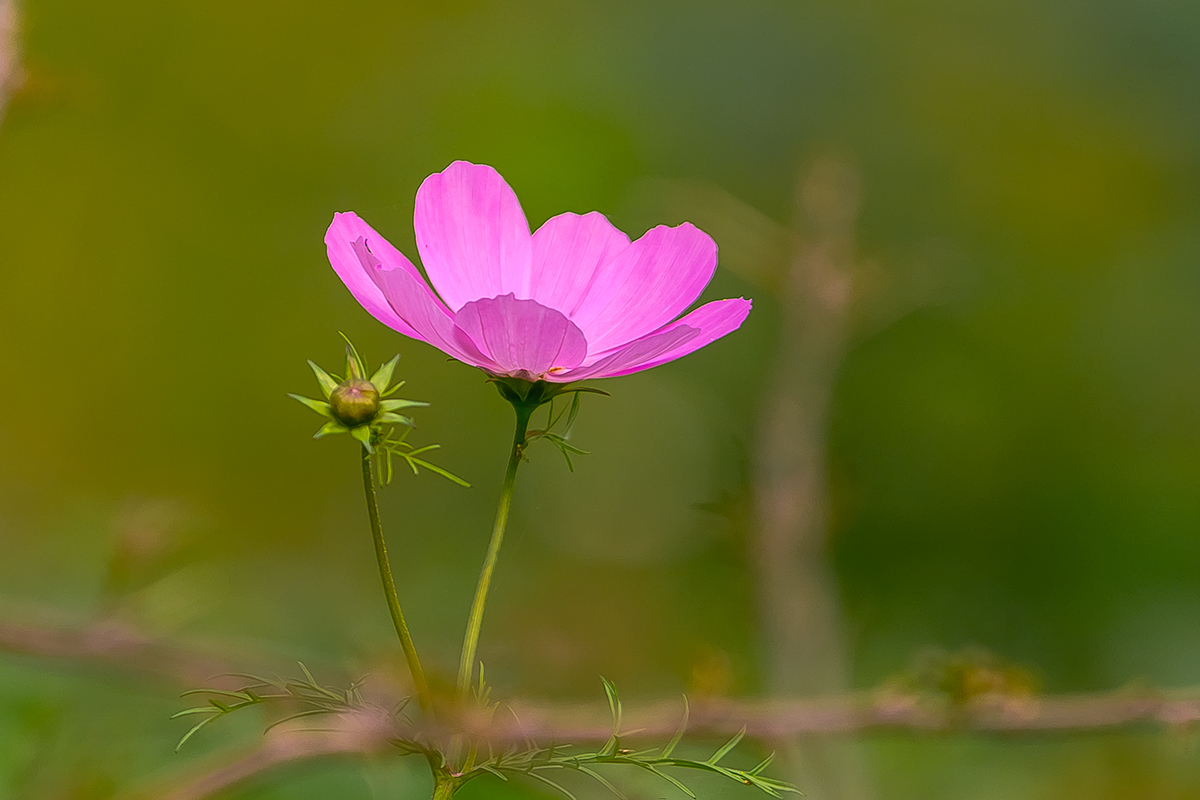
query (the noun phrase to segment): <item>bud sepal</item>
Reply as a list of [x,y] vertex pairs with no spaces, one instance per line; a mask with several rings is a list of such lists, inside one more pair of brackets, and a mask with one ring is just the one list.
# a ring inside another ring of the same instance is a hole
[[399,456],[406,461],[415,474],[423,467],[463,486],[471,485],[449,472],[416,456],[441,447],[435,444],[415,449],[405,441],[408,431],[398,434],[392,426],[415,427],[414,421],[408,416],[397,412],[406,409],[429,406],[428,402],[389,397],[404,385],[404,381],[393,382],[394,372],[400,356],[396,355],[377,369],[368,380],[366,364],[352,343],[346,338],[345,379],[328,372],[311,360],[307,362],[317,381],[324,399],[320,400],[289,393],[290,397],[328,419],[314,434],[314,440],[335,434],[348,433],[370,453],[378,456],[381,485],[390,482],[393,474],[392,457]]

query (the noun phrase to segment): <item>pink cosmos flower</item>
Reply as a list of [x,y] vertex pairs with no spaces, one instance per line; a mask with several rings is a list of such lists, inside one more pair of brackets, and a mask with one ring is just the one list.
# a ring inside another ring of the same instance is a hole
[[414,220],[418,251],[435,294],[412,263],[354,213],[337,213],[324,238],[332,266],[360,304],[379,321],[409,337],[426,342],[457,359],[495,375],[560,383],[634,373],[680,358],[739,328],[752,306],[745,298],[710,302],[677,319],[695,300],[714,274],[718,253],[713,239],[689,223],[654,228],[633,243],[598,212],[555,215],[532,235],[514,192],[492,167],[459,161],[428,177],[417,192]]

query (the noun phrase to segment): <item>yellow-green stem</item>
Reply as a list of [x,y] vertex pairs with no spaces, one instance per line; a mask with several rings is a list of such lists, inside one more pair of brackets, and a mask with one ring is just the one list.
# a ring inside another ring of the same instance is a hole
[[419,704],[422,710],[432,718],[433,714],[432,697],[411,636],[400,606],[388,557],[380,519],[375,487],[375,469],[373,455],[364,447],[362,451],[362,473],[368,513],[373,536],[376,556],[385,596],[391,617],[413,680]]
[[435,785],[432,800],[450,800],[453,796],[459,785],[458,780],[454,778],[435,772]]
[[511,505],[517,470],[522,459],[529,420],[538,403],[512,402],[516,415],[516,427],[492,534],[472,605],[460,660],[457,689],[460,699],[466,699],[474,676],[475,657],[488,591],[504,534]]

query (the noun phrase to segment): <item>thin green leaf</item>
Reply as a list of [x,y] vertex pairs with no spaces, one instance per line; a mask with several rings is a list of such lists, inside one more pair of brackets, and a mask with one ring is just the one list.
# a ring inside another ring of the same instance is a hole
[[609,705],[613,722],[612,735],[596,755],[603,756],[615,755],[620,746],[619,738],[622,721],[622,706],[615,685],[606,678],[601,677]]
[[481,764],[476,767],[477,770],[481,770],[492,774],[506,782],[509,780],[502,770],[496,768],[487,764]]
[[747,773],[754,776],[760,775],[773,761],[776,753],[772,752],[765,759],[752,769]]
[[[309,684],[315,686],[316,682],[314,677],[304,663],[298,661],[297,663],[304,675],[309,682]],[[344,334],[342,334],[344,339]]]
[[176,712],[169,717],[170,719],[174,719],[193,714],[200,713],[215,714],[217,713],[211,705],[191,708]]
[[330,709],[312,709],[293,714],[285,717],[270,724],[264,729],[264,734],[276,727],[285,723],[301,718],[310,716],[331,714],[336,712]]
[[303,404],[312,410],[326,417],[333,417],[328,403],[309,398],[292,393],[288,393],[287,396],[292,398]]
[[403,408],[414,407],[427,407],[431,404],[427,402],[402,399],[397,398],[395,399],[385,399],[380,402],[380,407],[386,411],[395,411]]
[[386,423],[397,424],[401,424],[410,427],[415,427],[415,422],[409,417],[388,411],[385,411],[378,416],[378,421]]
[[591,453],[571,444],[563,437],[557,434],[547,433],[542,435],[558,446],[563,449],[579,455],[590,455]]
[[517,730],[522,731],[525,739],[525,743],[528,750],[533,750],[537,749],[536,744],[531,735],[526,730],[514,708],[506,705],[505,707],[513,718],[516,724]]
[[[195,695],[203,695],[218,694],[223,693],[216,690],[212,690],[205,688],[199,688],[195,689],[191,689],[181,692],[179,696],[183,697]],[[241,694],[227,692],[225,694],[237,694],[240,698]]]
[[314,374],[325,398],[328,399],[332,393],[336,389],[339,382],[334,380],[330,375],[312,360],[308,360],[307,362]]
[[623,711],[621,702],[615,686],[612,682],[605,678],[601,677],[610,708],[610,711],[613,718],[613,736],[618,735],[622,724]]
[[400,358],[400,354],[396,354],[393,358],[379,367],[369,380],[381,394],[386,391],[391,381],[394,370]]
[[724,745],[715,752],[706,763],[714,766],[738,744],[745,735],[746,730],[744,726],[740,731],[736,734]]
[[570,800],[578,800],[575,795],[559,784],[533,771],[526,773],[536,779],[545,783],[557,791]]
[[240,678],[251,682],[252,686],[265,686],[269,685],[281,688],[278,679],[273,682],[267,679],[249,673],[231,672],[226,673],[221,673],[219,677],[225,677]]
[[213,715],[201,721],[191,728],[180,740],[176,746],[175,751],[177,754],[187,741],[195,734],[204,727],[215,720],[222,715],[214,713]]
[[631,763],[644,769],[650,772],[674,786],[686,795],[694,800],[697,796],[690,788],[674,777],[652,765],[637,761],[632,761]]
[[212,689],[200,689],[196,690],[191,690],[181,693],[181,696],[195,694],[199,694],[223,696],[244,700],[249,699],[247,695],[244,691],[239,692],[235,692]]
[[412,464],[418,465],[455,483],[466,488],[471,488],[471,484],[463,479],[446,470],[424,461],[420,459],[413,458],[410,456],[405,456],[408,461]]
[[690,714],[690,707],[685,695],[683,698],[684,706],[683,715],[679,727],[673,737],[662,751],[660,755],[661,758],[669,758],[682,739],[688,725]]
[[628,800],[627,796],[623,793],[613,784],[596,771],[586,766],[580,765],[574,768],[591,778],[612,792],[617,797],[621,800]]

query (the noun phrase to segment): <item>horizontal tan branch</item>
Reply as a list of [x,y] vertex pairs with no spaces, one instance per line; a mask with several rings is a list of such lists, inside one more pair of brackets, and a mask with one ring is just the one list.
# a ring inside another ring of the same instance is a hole
[[[926,699],[882,694],[753,702],[725,700],[692,705],[689,729],[692,734],[725,737],[743,728],[754,738],[849,735],[886,730],[933,733],[1018,734],[1077,733],[1140,724],[1177,726],[1196,722],[1200,715],[1200,688],[1165,697],[1147,693],[1136,696],[1116,693],[1028,698],[983,698],[956,708]],[[448,735],[445,730],[399,728],[383,713],[357,711],[323,719],[321,730],[280,729],[268,736],[262,747],[188,780],[174,777],[163,792],[137,796],[162,800],[202,800],[281,766],[329,756],[365,756],[386,752],[396,736],[417,737],[428,742]],[[469,733],[489,740],[494,748],[523,747],[527,742],[584,744],[606,740],[612,731],[606,708],[595,705],[568,707],[553,705],[516,704],[499,710],[491,723],[463,721]],[[658,702],[626,715],[626,739],[649,746],[665,743],[679,727],[682,703]]]
[[[755,700],[692,699],[689,730],[725,734],[745,727],[749,735],[765,738],[854,733],[883,729],[906,729],[936,732],[1039,732],[1096,730],[1142,723],[1177,726],[1200,721],[1200,686],[1173,690],[1143,688],[1070,695],[1018,695],[985,694],[968,703],[956,704],[941,696],[879,690],[829,697]],[[205,685],[214,675],[244,670],[246,665],[220,660],[195,650],[147,637],[125,625],[108,620],[77,628],[0,620],[0,651],[102,666],[155,675],[187,688]],[[601,705],[571,706],[515,702],[510,713],[500,710],[486,730],[477,731],[502,741],[519,738],[589,740],[604,739],[610,731],[607,708]],[[673,734],[683,709],[683,700],[630,704],[627,727],[652,735]]]
[[324,718],[322,730],[291,729],[271,731],[259,747],[239,755],[226,756],[207,769],[191,767],[186,773],[174,774],[158,782],[159,788],[144,789],[131,796],[137,800],[204,800],[218,795],[233,787],[280,768],[309,761],[340,756],[365,756],[388,749],[395,732],[387,715],[358,712],[349,712],[332,719]]
[[0,620],[0,652],[63,660],[93,667],[100,667],[154,678],[188,688],[203,685],[215,675],[234,671],[229,663],[215,658],[201,650],[155,639],[122,622],[115,620],[103,620],[81,627],[71,627],[45,622],[46,614],[37,614],[37,622]]
[[[983,694],[965,703],[955,703],[943,695],[881,690],[827,697],[753,700],[693,699],[687,728],[692,735],[728,736],[744,728],[751,737],[776,741],[792,737],[854,735],[878,731],[1026,735],[1099,731],[1132,726],[1180,727],[1200,722],[1200,686],[1173,690],[1131,689],[1072,695]],[[444,729],[401,727],[382,709],[367,708],[319,718],[321,730],[275,729],[256,750],[230,758],[189,780],[172,778],[169,790],[145,795],[180,800],[200,800],[274,768],[320,757],[366,755],[386,751],[397,736],[434,742],[454,732]],[[154,675],[182,686],[203,686],[211,676],[231,670],[229,664],[191,650],[148,638],[114,621],[76,628],[0,621],[0,651]],[[457,730],[489,740],[494,747],[520,746],[527,742],[585,743],[606,740],[612,729],[605,704],[570,705],[519,701],[499,707],[490,719],[463,715]],[[628,701],[623,733],[649,746],[668,740],[678,728],[685,704],[680,700]]]

